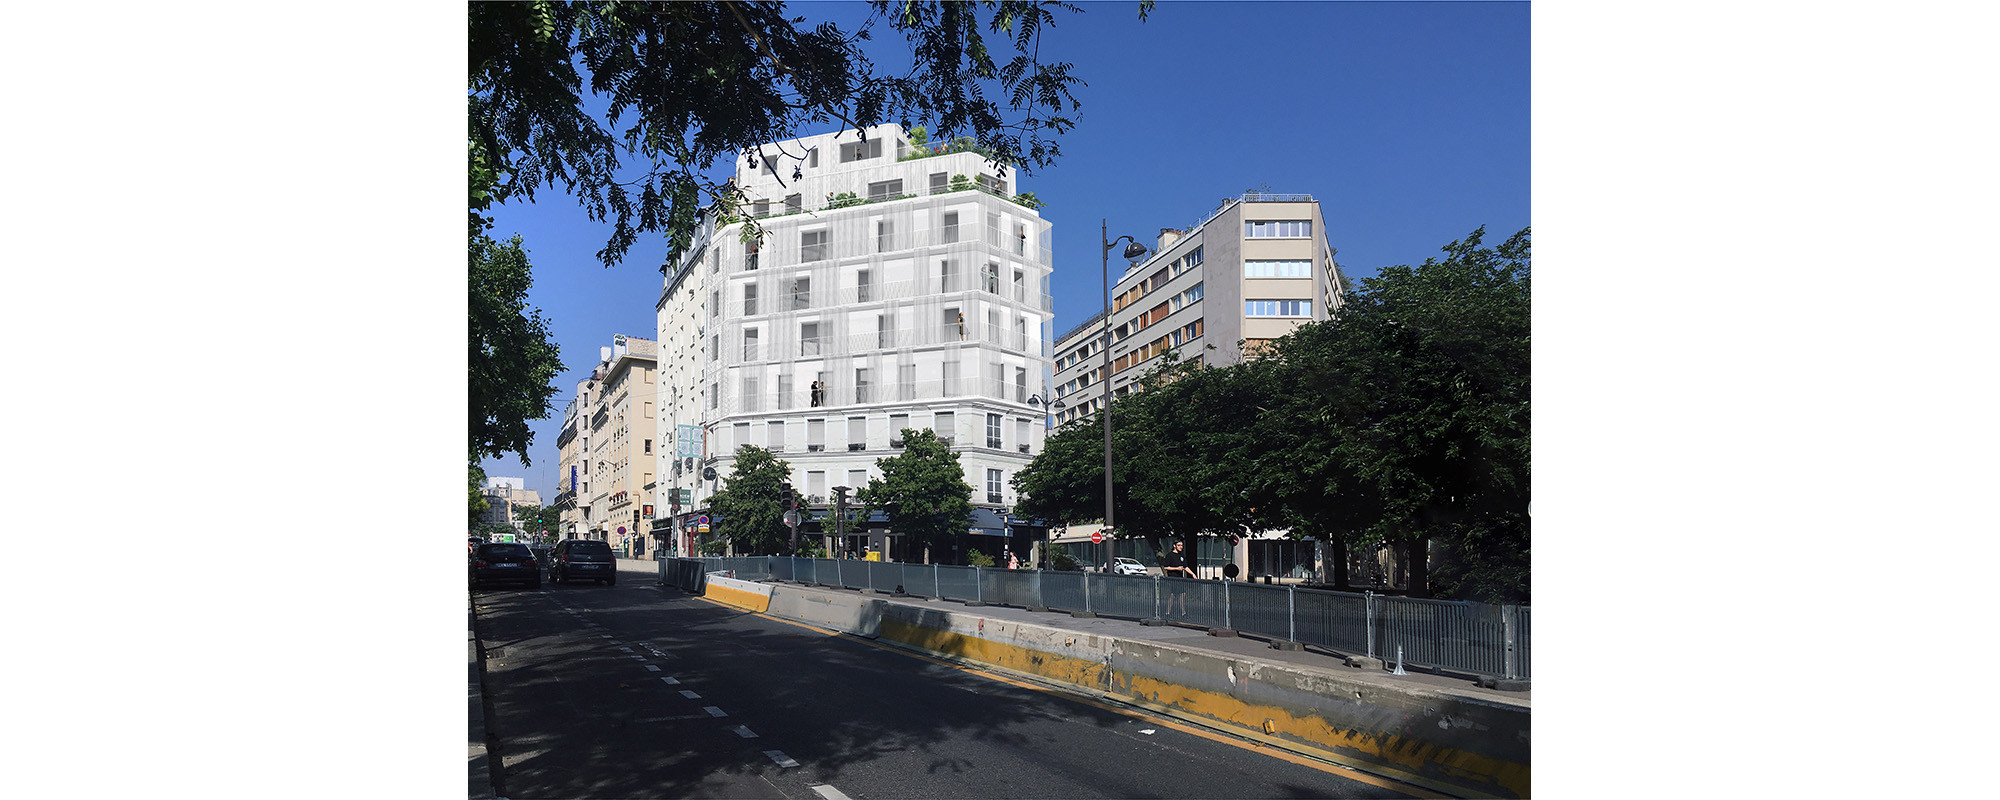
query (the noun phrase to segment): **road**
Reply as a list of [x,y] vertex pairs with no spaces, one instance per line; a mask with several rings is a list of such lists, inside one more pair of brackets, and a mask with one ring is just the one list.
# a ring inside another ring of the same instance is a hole
[[1165,797],[1402,797],[1434,795],[1151,715],[1037,688],[860,640],[751,614],[654,585],[653,574],[625,571],[616,587],[546,584],[540,591],[500,588],[475,591],[478,631],[486,653],[486,725],[501,763],[493,782],[505,797],[731,797],[833,800],[840,798]]

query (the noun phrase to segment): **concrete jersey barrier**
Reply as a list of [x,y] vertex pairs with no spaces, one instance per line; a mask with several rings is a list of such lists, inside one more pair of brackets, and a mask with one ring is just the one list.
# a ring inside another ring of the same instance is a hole
[[1394,685],[1347,672],[1259,659],[1161,642],[1085,634],[1072,630],[985,617],[968,611],[932,608],[824,589],[753,583],[710,575],[707,596],[733,606],[1008,671],[1231,730],[1257,741],[1354,763],[1407,782],[1464,796],[1525,797],[1529,795],[1530,709],[1524,704],[1512,704],[1420,685]]

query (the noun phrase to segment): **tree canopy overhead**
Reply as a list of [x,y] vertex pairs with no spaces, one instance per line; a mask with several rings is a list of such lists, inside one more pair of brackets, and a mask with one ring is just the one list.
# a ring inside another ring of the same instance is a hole
[[[696,225],[704,196],[730,204],[741,199],[701,174],[721,159],[834,124],[857,130],[888,121],[930,123],[938,140],[969,134],[996,162],[1028,172],[1050,163],[1061,152],[1054,138],[1076,125],[1073,87],[1082,84],[1067,62],[1041,60],[1040,32],[1079,7],[1059,0],[991,0],[979,4],[946,0],[871,0],[871,17],[856,31],[787,15],[784,2],[744,1],[690,3],[594,2],[471,3],[468,10],[468,114],[473,194],[502,201],[558,186],[577,197],[592,219],[614,225],[600,259],[607,267],[620,261],[641,233],[664,232],[670,241],[669,261],[679,257]],[[907,70],[881,71],[860,46],[880,26],[906,37],[912,50]],[[586,111],[585,90],[609,101],[603,120]],[[988,36],[1003,41],[1012,54],[997,53]],[[1138,3],[1142,20],[1153,4]]]

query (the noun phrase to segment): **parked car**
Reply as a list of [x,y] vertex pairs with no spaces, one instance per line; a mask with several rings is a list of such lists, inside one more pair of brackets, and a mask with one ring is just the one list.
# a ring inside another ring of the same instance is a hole
[[558,543],[552,552],[549,568],[550,581],[559,584],[566,584],[574,580],[589,580],[600,581],[608,585],[615,585],[617,569],[616,560],[608,544],[601,540],[569,539]]
[[537,561],[527,546],[513,543],[486,543],[478,546],[469,559],[469,584],[474,589],[490,583],[519,583],[538,589],[541,584],[541,571]]
[[1110,572],[1119,575],[1148,575],[1149,571],[1143,564],[1133,558],[1125,557],[1114,557]]

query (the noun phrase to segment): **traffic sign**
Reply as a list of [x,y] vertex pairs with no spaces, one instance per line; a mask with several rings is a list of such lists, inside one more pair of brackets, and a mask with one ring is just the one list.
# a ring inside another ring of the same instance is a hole
[[790,527],[797,527],[800,523],[800,515],[798,511],[794,510],[789,510],[784,513],[783,518],[784,523]]
[[1104,536],[1104,532],[1100,530],[1092,533],[1091,537],[1092,543],[1102,543]]
[[711,521],[708,515],[701,515],[696,519],[697,524],[703,526],[709,525]]

